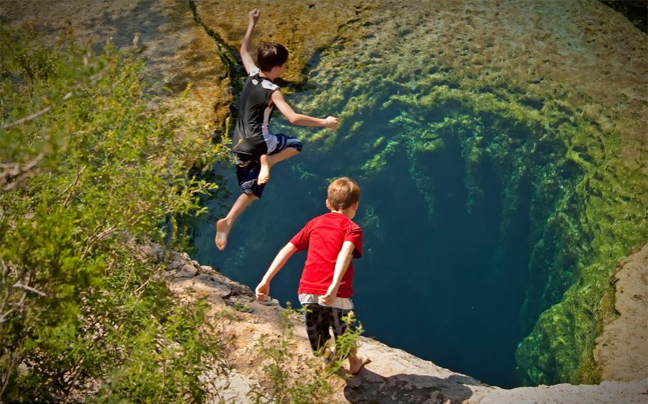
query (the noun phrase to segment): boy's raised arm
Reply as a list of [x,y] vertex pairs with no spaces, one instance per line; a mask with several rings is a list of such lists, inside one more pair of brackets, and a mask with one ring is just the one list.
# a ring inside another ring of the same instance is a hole
[[274,91],[271,96],[272,101],[283,115],[288,119],[291,124],[303,126],[319,126],[326,127],[330,129],[336,129],[338,125],[338,118],[329,115],[326,119],[320,118],[316,118],[301,114],[296,113],[286,101],[280,91]]
[[285,264],[288,260],[298,249],[293,244],[289,242],[279,252],[274,259],[267,271],[262,280],[258,285],[255,290],[256,299],[262,301],[266,300],[269,295],[269,286],[272,279],[276,274]]
[[338,255],[335,266],[333,280],[327,291],[327,293],[319,298],[319,303],[322,305],[328,306],[332,304],[337,296],[337,294],[341,281],[349,266],[355,246],[352,242],[347,240],[344,243]]
[[258,21],[260,13],[259,9],[254,9],[248,13],[248,17],[249,21],[247,30],[241,44],[240,53],[242,61],[248,74],[257,68],[252,57],[250,53],[250,47],[251,37],[255,26]]

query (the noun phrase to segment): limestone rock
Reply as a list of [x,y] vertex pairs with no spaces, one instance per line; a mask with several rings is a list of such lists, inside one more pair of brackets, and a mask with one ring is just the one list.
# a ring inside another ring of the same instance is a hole
[[[647,402],[648,379],[619,382],[606,381],[598,385],[560,385],[513,389],[509,390],[487,385],[471,377],[446,369],[370,338],[360,337],[359,352],[373,360],[356,376],[346,381],[338,380],[338,392],[334,397],[334,403],[455,404],[522,404],[528,403],[595,404],[639,404]],[[186,298],[193,299],[207,296],[216,312],[229,313],[214,325],[222,336],[226,335],[230,343],[227,349],[227,356],[231,371],[225,375],[209,372],[202,377],[219,399],[233,400],[238,403],[252,402],[249,394],[254,386],[259,386],[261,364],[258,360],[257,345],[259,341],[277,338],[281,333],[279,325],[282,309],[276,300],[260,302],[254,300],[252,291],[246,286],[231,280],[207,266],[201,266],[185,254],[166,252],[174,270],[190,267],[196,270],[196,276],[172,280],[171,287]],[[299,317],[289,317],[293,330],[291,354],[296,367],[307,362],[312,356],[304,327]],[[641,263],[648,251],[647,245],[638,256]],[[629,263],[623,268],[632,268]]]
[[618,318],[605,326],[603,331],[596,341],[595,357],[601,366],[603,380],[611,380],[628,381],[648,378],[648,244],[639,251],[619,263],[612,279],[615,287],[615,310],[620,314]]
[[611,382],[603,382],[599,385],[576,385],[562,384],[558,385],[495,391],[490,395],[480,402],[480,404],[537,404],[542,403],[555,404],[648,404],[648,379],[645,379],[627,383]]

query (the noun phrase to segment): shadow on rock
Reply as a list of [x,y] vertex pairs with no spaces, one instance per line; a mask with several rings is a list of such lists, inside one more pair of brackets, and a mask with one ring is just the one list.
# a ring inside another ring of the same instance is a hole
[[344,391],[345,398],[351,403],[356,404],[439,404],[443,403],[460,404],[472,396],[473,391],[465,385],[482,385],[477,381],[469,377],[458,375],[453,375],[445,379],[432,376],[408,374],[399,374],[388,377],[384,377],[365,369],[348,381]]

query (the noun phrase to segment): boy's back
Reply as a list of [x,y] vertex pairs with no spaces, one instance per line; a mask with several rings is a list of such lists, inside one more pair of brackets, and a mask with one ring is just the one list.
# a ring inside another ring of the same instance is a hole
[[[345,241],[350,241],[354,244],[353,257],[360,258],[362,254],[362,229],[350,219],[341,213],[331,212],[315,218],[308,222],[300,232],[289,241],[296,247],[297,251],[308,250],[305,266],[303,270],[298,293],[304,293],[322,295],[326,294],[329,286],[332,282],[336,263],[340,252]],[[343,298],[348,298],[352,296],[353,266],[351,262],[341,281],[337,296]]]
[[[260,71],[256,69],[249,74],[241,96],[238,117],[232,141],[232,149],[242,158],[241,154],[250,156],[244,160],[258,160],[262,154],[267,154],[269,150],[273,150],[276,146],[276,138],[269,136],[269,123],[276,106],[269,101],[273,92],[279,90],[279,86],[275,85],[272,81],[259,75]],[[267,144],[273,140],[275,144]]]

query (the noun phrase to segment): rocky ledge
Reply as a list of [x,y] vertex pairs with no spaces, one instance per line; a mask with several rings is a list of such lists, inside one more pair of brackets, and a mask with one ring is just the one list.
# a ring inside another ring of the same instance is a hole
[[[371,358],[372,362],[356,376],[348,378],[341,375],[329,380],[335,391],[332,402],[336,403],[489,404],[557,403],[564,404],[648,404],[648,362],[645,355],[645,346],[636,348],[631,356],[611,355],[622,361],[629,360],[633,365],[633,374],[627,377],[616,377],[612,367],[606,376],[619,380],[642,377],[640,380],[620,381],[605,381],[598,385],[560,385],[505,389],[487,385],[469,376],[451,371],[370,338],[360,337],[360,351]],[[288,373],[304,378],[306,374],[314,375],[320,367],[310,365],[312,356],[304,328],[298,315],[289,315],[288,319],[294,329],[288,338],[282,331],[283,309],[276,300],[266,303],[255,301],[251,288],[229,279],[209,266],[201,265],[187,254],[165,251],[161,246],[139,247],[143,254],[153,262],[165,264],[164,276],[168,278],[172,289],[188,304],[199,299],[206,299],[210,306],[211,327],[221,341],[227,341],[224,351],[225,372],[213,372],[205,375],[204,381],[214,393],[214,397],[238,403],[251,403],[251,392],[269,382],[261,370],[269,359],[263,359],[258,353],[259,342],[287,338],[291,355]],[[648,247],[621,262],[619,287],[630,288],[624,280],[635,277],[648,281]],[[617,347],[645,340],[635,338],[635,334],[617,331],[611,339]],[[648,287],[622,291],[632,301],[647,302]],[[622,314],[612,325],[625,321],[627,316]],[[633,313],[622,308],[622,313]],[[480,332],[467,329],[466,332]]]

